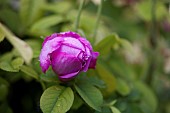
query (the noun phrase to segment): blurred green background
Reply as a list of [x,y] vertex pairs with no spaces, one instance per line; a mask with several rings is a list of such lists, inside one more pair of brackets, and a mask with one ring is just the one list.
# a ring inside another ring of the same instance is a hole
[[[121,111],[121,113],[170,113],[170,0],[103,0],[102,7],[102,11],[99,22],[96,36],[94,38],[94,30],[96,25],[97,15],[97,8],[102,5],[100,0],[86,0],[81,14],[78,32],[92,42],[95,51],[99,51],[100,53],[96,70],[89,70],[86,75],[97,77],[104,81],[106,88],[101,88],[106,104],[116,99],[115,107]],[[41,113],[39,102],[40,97],[43,91],[41,82],[36,78],[40,77],[45,83],[51,78],[43,78],[39,65],[38,58],[43,40],[47,36],[55,32],[70,31],[74,30],[78,10],[81,0],[0,0],[0,22],[7,28],[5,33],[2,26],[0,26],[0,113]],[[99,113],[91,109],[89,109],[86,104],[74,107],[67,113]],[[102,113],[118,113],[112,108],[103,107]],[[26,42],[30,46],[28,47],[24,46]]]

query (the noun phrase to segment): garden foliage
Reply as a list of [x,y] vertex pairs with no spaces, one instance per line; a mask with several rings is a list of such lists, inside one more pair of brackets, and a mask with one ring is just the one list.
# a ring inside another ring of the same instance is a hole
[[[167,0],[0,0],[0,113],[67,113],[153,113],[170,113],[170,25],[170,2]],[[39,57],[43,42],[45,37],[52,34],[67,31],[72,31],[76,32],[89,41],[93,47],[93,50],[100,53],[94,70],[89,69],[87,72],[82,72],[72,80],[64,82],[59,80],[57,76],[50,67],[45,74],[43,73],[40,66]]]

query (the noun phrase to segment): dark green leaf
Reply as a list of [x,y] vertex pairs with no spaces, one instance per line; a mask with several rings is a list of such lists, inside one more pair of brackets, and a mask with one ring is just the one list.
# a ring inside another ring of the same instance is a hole
[[19,70],[13,68],[10,62],[7,62],[3,61],[5,62],[0,62],[0,69],[4,70],[5,71],[14,72],[18,72]]
[[12,52],[8,52],[4,54],[0,57],[0,62],[7,61],[11,61],[11,60],[13,56]]
[[9,83],[4,79],[0,77],[0,101],[2,101],[6,99],[8,93],[8,89]]
[[136,77],[134,71],[130,68],[128,64],[126,64],[126,63],[123,59],[118,56],[119,57],[115,57],[115,58],[110,60],[110,62],[108,62],[113,71],[118,75],[126,79],[131,81],[136,79]]
[[13,45],[23,58],[27,64],[29,64],[31,60],[33,55],[32,50],[28,44],[14,35],[10,30],[0,23],[0,28],[1,30],[5,35],[9,42]]
[[98,62],[96,69],[96,70],[98,73],[100,78],[105,82],[106,86],[106,89],[105,87],[104,91],[106,94],[107,95],[111,94],[116,88],[116,80],[113,74],[102,65],[99,63]]
[[7,103],[8,102],[3,102],[5,103],[0,104],[0,109],[1,113],[13,113],[12,110]]
[[79,94],[82,98],[89,106],[98,111],[101,111],[101,106],[103,102],[103,97],[100,91],[100,90],[97,89],[97,88],[90,84],[86,83],[77,83],[75,86],[74,84],[75,88]]
[[112,107],[116,102],[116,100],[114,100],[109,103]]
[[0,42],[4,40],[5,36],[3,32],[0,30]]
[[18,72],[20,68],[20,66],[22,66],[24,62],[24,60],[22,58],[18,57],[13,60],[12,59],[13,55],[12,52],[10,52],[5,54],[1,57],[0,58],[0,69],[4,70],[5,71],[14,72]]
[[4,84],[0,84],[0,101],[4,101],[2,100],[6,99],[6,97],[8,93],[8,87]]
[[50,16],[43,18],[35,23],[31,28],[31,32],[37,32],[37,30],[40,31],[44,29],[48,29],[48,28],[53,26],[59,23],[64,21],[64,20],[61,16],[55,15],[51,16]]
[[23,72],[31,77],[32,77],[36,79],[40,78],[39,77],[36,71],[30,67],[24,65],[20,67],[21,71]]
[[0,18],[1,22],[2,22],[7,26],[8,26],[10,30],[11,30],[15,33],[19,33],[19,31],[21,27],[19,26],[21,26],[18,14],[17,12],[9,8],[2,8],[0,11],[0,16],[1,14]]
[[75,109],[76,110],[82,105],[83,105],[84,102],[83,101],[76,93],[74,100],[73,105],[71,108],[71,109]]
[[53,86],[45,90],[41,97],[40,102],[40,106],[43,112],[44,113],[64,113],[68,111],[72,105],[73,104],[74,96],[72,89],[68,87],[58,86]]
[[133,54],[135,54],[133,52],[133,48],[131,44],[128,40],[123,39],[119,39],[119,43],[123,48],[124,49],[125,49]]
[[96,113],[112,113],[109,107],[107,106],[103,106],[101,110],[101,112],[97,111],[93,112]]
[[34,48],[33,51],[33,58],[35,58],[39,57],[42,45],[42,41],[35,39],[30,39],[25,41],[32,47],[30,48]]
[[21,20],[23,25],[28,26],[33,23],[41,17],[43,13],[42,10],[43,5],[44,7],[45,1],[46,0],[21,0],[20,7],[21,5],[20,10],[20,14]]
[[11,62],[12,67],[15,69],[19,70],[20,68],[20,66],[22,66],[24,62],[25,61],[21,58],[19,57],[15,59]]
[[117,83],[116,87],[117,86],[116,88],[119,93],[124,96],[128,95],[130,92],[130,88],[127,83],[123,80],[119,78],[116,79],[116,85]]
[[112,106],[110,108],[112,112],[113,113],[121,113],[116,107]]
[[[137,10],[136,10],[139,17],[140,17],[144,20],[147,21],[151,21],[152,19],[152,15],[151,10],[152,12],[151,8],[152,4],[151,5],[152,2],[148,0],[149,1],[143,1],[137,4],[136,7]],[[162,4],[159,2],[158,1],[155,11],[156,9],[155,13],[156,11],[156,16],[158,20],[162,19],[166,14],[167,16],[166,9],[163,4]]]
[[48,3],[44,5],[43,9],[57,13],[67,13],[65,12],[69,11],[69,9],[70,9],[72,5],[71,2],[67,1],[59,1],[52,3]]
[[96,77],[89,77],[88,80],[88,82],[97,87],[101,88],[105,88],[106,86],[105,87],[105,82],[101,80]]
[[13,55],[13,54],[14,53],[10,52],[5,54],[1,57],[0,58],[0,69],[4,70],[5,71],[14,72],[18,72],[20,68],[20,66],[22,66],[24,62],[24,60],[22,58],[18,57],[13,60],[12,61]]
[[147,109],[151,112],[154,112],[156,109],[158,104],[157,99],[155,95],[151,89],[145,84],[140,81],[136,81],[134,84],[135,88],[141,93],[142,103],[141,101],[141,106],[143,106],[143,108]]
[[44,73],[40,75],[40,77],[43,81],[48,82],[52,82],[59,83],[61,81],[59,81],[57,76],[53,71],[50,67],[50,70],[49,68],[45,74]]
[[101,55],[106,55],[110,52],[111,48],[112,48],[116,45],[119,44],[119,37],[115,34],[111,34],[113,35],[110,35],[106,37],[97,44],[94,49],[96,49],[94,50],[100,52]]

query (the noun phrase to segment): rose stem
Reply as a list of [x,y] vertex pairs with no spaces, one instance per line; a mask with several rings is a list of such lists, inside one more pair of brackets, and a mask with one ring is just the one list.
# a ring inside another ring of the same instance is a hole
[[86,0],[81,0],[81,1],[78,12],[77,17],[75,23],[75,32],[77,32],[79,26],[79,22],[81,14],[85,1]]
[[157,62],[156,64],[157,58],[154,56],[158,56],[156,55],[157,53],[156,49],[157,47],[157,37],[158,39],[157,34],[157,29],[156,14],[156,6],[157,0],[152,0],[152,6],[151,8],[152,22],[150,30],[151,28],[150,40],[149,38],[150,42],[151,48],[152,49],[150,63],[146,78],[146,83],[149,85],[151,85],[154,73],[156,69],[156,66]]
[[100,18],[102,10],[102,8],[103,0],[101,0],[101,2],[99,6],[98,5],[97,17],[94,29],[93,38],[93,45],[95,42],[96,36],[98,28]]
[[46,87],[43,81],[39,80],[41,81],[39,81],[44,92],[46,89]]

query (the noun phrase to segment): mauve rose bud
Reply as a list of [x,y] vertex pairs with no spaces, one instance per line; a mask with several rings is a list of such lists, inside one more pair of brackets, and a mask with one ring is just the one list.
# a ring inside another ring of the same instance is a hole
[[41,52],[39,57],[41,69],[45,73],[51,64],[53,70],[58,76],[61,81],[68,81],[74,78],[75,77],[82,71],[86,72],[89,68],[95,68],[97,58],[99,54],[98,52],[93,52],[93,50],[91,44],[86,39],[82,37],[78,34],[74,32],[69,31],[67,32],[55,33],[45,38],[44,43],[43,41]]

